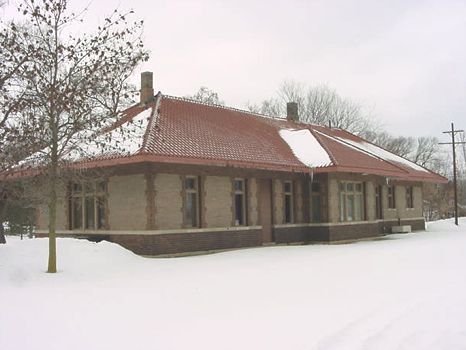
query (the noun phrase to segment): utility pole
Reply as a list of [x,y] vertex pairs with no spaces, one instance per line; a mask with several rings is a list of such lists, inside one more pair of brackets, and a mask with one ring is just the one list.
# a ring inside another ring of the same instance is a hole
[[454,128],[454,124],[452,121],[451,126],[451,131],[444,131],[443,133],[447,134],[451,134],[452,141],[447,143],[438,143],[441,144],[445,144],[452,145],[453,153],[453,169],[454,191],[454,195],[455,217],[455,225],[459,226],[458,225],[458,207],[457,188],[457,184],[456,163],[456,145],[459,144],[465,144],[465,142],[456,142],[455,137],[456,134],[459,133],[464,132],[464,130],[455,130]]

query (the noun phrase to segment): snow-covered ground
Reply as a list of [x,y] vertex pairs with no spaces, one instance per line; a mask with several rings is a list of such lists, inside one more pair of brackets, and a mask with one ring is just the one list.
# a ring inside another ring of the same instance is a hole
[[81,240],[63,239],[58,240],[59,273],[52,275],[44,273],[47,257],[47,239],[21,240],[10,238],[7,245],[0,246],[0,350],[61,349],[280,349],[466,349],[466,220],[462,219],[458,229],[449,220],[428,225],[428,232],[389,236],[380,240],[338,245],[281,246],[234,251],[210,255],[167,259],[142,258],[114,244],[103,242],[97,244]]

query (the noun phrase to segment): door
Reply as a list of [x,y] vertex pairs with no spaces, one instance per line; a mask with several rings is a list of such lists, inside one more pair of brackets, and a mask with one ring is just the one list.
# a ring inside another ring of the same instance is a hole
[[262,243],[268,243],[273,242],[273,225],[272,227],[273,220],[273,216],[272,209],[273,211],[272,198],[272,181],[267,179],[261,179],[259,182],[259,214],[262,227]]

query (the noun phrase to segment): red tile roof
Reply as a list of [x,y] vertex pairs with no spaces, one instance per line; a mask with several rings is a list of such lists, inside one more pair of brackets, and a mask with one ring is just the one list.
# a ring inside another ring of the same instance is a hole
[[[184,99],[159,94],[156,101],[149,106],[157,109],[153,115],[141,154],[147,155],[151,160],[159,162],[211,165],[302,172],[351,172],[372,174],[414,181],[446,182],[446,179],[401,158],[392,157],[385,159],[378,154],[369,152],[363,147],[360,148],[354,144],[365,141],[343,130],[293,122],[285,119],[273,118],[227,107],[210,105]],[[299,160],[279,134],[280,129],[309,129],[327,152],[333,164],[325,167],[309,168]]]
[[[346,172],[372,174],[412,181],[447,182],[445,178],[399,157],[382,157],[379,152],[369,152],[362,139],[343,130],[294,122],[281,118],[273,118],[237,109],[206,104],[181,98],[166,96],[159,93],[154,101],[144,106],[134,106],[126,110],[122,119],[122,124],[151,107],[152,112],[141,148],[136,154],[124,156],[113,155],[88,161],[89,166],[104,166],[114,164],[145,162],[223,166],[292,172]],[[296,157],[290,147],[282,138],[278,132],[283,129],[308,129],[327,153],[333,164],[310,169]]]
[[[189,158],[195,161],[209,162],[213,164],[225,164],[263,168],[277,168],[277,170],[285,170],[296,169],[305,170],[303,165],[294,155],[286,143],[281,141],[277,131],[281,127],[286,127],[287,122],[256,115],[243,111],[198,103],[172,97],[162,96],[158,106],[158,112],[155,116],[156,120],[152,127],[144,152],[173,160]],[[288,123],[288,127],[293,127],[292,123]]]

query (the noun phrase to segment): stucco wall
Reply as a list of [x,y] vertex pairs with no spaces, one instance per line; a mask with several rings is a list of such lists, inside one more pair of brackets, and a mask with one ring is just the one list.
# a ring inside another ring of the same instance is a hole
[[145,230],[147,220],[146,215],[146,184],[144,175],[130,175],[128,176],[115,176],[110,178],[108,182],[108,208],[109,228],[116,230]]
[[[383,214],[383,218],[387,220],[397,219],[398,217],[397,211],[396,208],[392,209],[388,208],[388,186],[383,184],[382,189],[382,198]],[[396,203],[398,206],[399,199],[400,198],[396,198]],[[397,191],[396,194],[398,194]]]
[[228,227],[232,225],[233,218],[232,181],[230,177],[210,176],[205,177],[205,218],[207,227]]
[[[339,181],[360,181],[365,183],[365,204],[367,220],[376,220],[375,185],[383,183],[382,188],[382,196],[383,218],[386,220],[392,220],[414,218],[422,217],[422,183],[417,183],[399,182],[395,184],[396,209],[388,209],[388,187],[381,177],[371,176],[363,176],[356,174],[330,174],[328,187],[329,193],[328,201],[329,207],[329,214],[330,222],[339,222]],[[414,208],[406,208],[406,186],[413,186],[414,204]]]
[[181,228],[183,223],[182,202],[182,180],[180,175],[166,174],[156,174],[154,186],[155,194],[155,227],[158,229],[168,229]]
[[[153,214],[153,224],[150,229],[177,229],[183,227],[182,199],[182,175],[158,173],[153,175],[154,189],[149,192],[146,183],[146,177],[142,174],[110,177],[108,184],[108,217],[110,230],[146,230],[148,226],[148,193],[154,200],[149,212]],[[347,174],[341,173],[322,176],[325,181],[318,181],[322,187],[322,213],[328,210],[328,222],[339,223],[339,181],[365,181],[365,204],[367,220],[376,220],[375,199],[375,187],[377,183],[382,184],[382,197],[383,215],[385,220],[409,219],[422,217],[422,183],[396,182],[396,209],[388,209],[387,186],[384,178],[375,176],[363,176],[359,174]],[[203,224],[206,228],[229,227],[233,224],[234,201],[233,176],[203,176],[200,196],[203,196],[201,212]],[[304,184],[307,179],[294,179],[294,223],[305,222],[305,211],[309,209],[308,188]],[[248,225],[258,225],[259,192],[257,179],[250,176],[247,180],[248,196],[247,194]],[[284,206],[283,179],[274,178],[272,182],[273,194],[273,210],[274,224],[284,224]],[[68,212],[65,189],[60,189],[57,211],[57,230],[68,230]],[[38,209],[38,229],[48,228],[46,205]],[[414,200],[414,208],[406,208],[405,190],[407,185],[413,186]],[[323,222],[327,221],[324,215]]]
[[[418,218],[423,216],[423,212],[422,208],[423,204],[422,195],[422,185],[418,183],[417,184],[407,183],[395,184],[395,201],[396,209],[388,209],[388,187],[384,185],[382,191],[384,195],[383,201],[384,211],[384,219],[389,220],[403,219],[412,218]],[[406,188],[407,184],[413,186],[414,208],[406,208]]]
[[366,216],[367,220],[376,220],[376,206],[375,189],[376,184],[373,180],[371,181],[366,181],[365,184],[365,206]]

